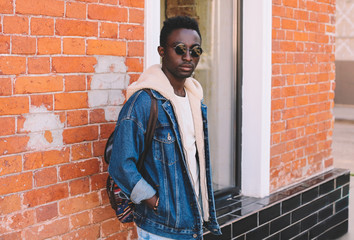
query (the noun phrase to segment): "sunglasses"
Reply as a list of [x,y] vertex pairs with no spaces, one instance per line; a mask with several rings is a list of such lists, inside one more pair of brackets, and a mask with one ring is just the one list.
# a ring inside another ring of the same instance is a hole
[[[187,52],[187,46],[185,44],[181,43],[174,47],[175,53],[182,56],[186,54]],[[189,52],[192,57],[200,57],[203,51],[201,47],[197,45],[188,50]]]

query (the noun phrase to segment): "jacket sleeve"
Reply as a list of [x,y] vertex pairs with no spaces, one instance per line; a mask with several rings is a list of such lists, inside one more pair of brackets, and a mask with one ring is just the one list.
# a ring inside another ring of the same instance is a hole
[[137,169],[137,165],[138,159],[144,148],[144,131],[141,123],[132,117],[127,117],[119,121],[116,127],[110,163],[108,170],[110,175],[114,180],[115,182],[122,190],[135,204],[139,204],[144,200],[152,197],[156,194],[156,190],[144,179]]

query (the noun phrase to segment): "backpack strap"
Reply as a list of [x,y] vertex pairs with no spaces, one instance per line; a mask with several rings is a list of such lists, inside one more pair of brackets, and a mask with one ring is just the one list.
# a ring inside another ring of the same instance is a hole
[[141,170],[148,151],[151,145],[155,129],[158,116],[158,106],[157,101],[152,95],[151,89],[145,89],[143,90],[150,95],[151,101],[150,114],[146,131],[144,141],[144,150],[140,157],[139,158],[137,166],[138,171],[140,172]]

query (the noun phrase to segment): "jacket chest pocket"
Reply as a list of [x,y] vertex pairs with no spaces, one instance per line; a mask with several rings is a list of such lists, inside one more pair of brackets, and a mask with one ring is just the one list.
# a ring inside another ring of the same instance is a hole
[[174,164],[177,160],[176,152],[176,148],[177,144],[175,135],[173,129],[169,126],[160,126],[155,129],[153,145],[154,149],[154,155],[155,159],[169,165],[169,166]]

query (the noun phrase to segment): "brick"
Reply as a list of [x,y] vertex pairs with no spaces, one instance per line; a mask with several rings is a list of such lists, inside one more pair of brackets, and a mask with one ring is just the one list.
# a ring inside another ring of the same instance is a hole
[[133,226],[133,223],[124,224],[120,222],[119,221],[117,218],[113,218],[102,223],[102,228],[101,233],[103,237],[109,236],[110,235],[116,232],[126,230]]
[[63,52],[64,54],[73,55],[85,55],[86,51],[86,47],[85,40],[80,38],[64,38],[63,41]]
[[143,26],[133,25],[124,24],[120,24],[119,29],[119,37],[120,39],[135,40],[144,40],[144,28]]
[[56,16],[59,17],[64,16],[64,3],[63,1],[55,0],[16,0],[16,13],[32,15]]
[[64,163],[69,162],[70,158],[70,148],[66,148],[62,150],[54,150],[42,152],[37,152],[25,154],[23,157],[24,159],[24,170],[28,170],[37,169],[41,168],[55,165]]
[[30,25],[31,35],[46,35],[53,36],[54,34],[54,19],[46,18],[36,18],[32,17],[31,20]]
[[108,55],[121,56],[125,56],[126,54],[126,42],[120,41],[100,40],[93,40],[89,39],[88,41],[87,39],[87,54],[90,55]]
[[99,191],[99,194],[101,198],[103,206],[104,205],[110,204],[108,195],[106,190],[105,189],[101,189],[103,190]]
[[86,212],[77,213],[79,214],[74,214],[70,215],[70,220],[72,228],[72,229],[76,229],[81,227],[89,225],[91,223],[90,216],[90,211],[84,211]]
[[296,0],[283,0],[283,5],[289,7],[297,8],[298,6],[298,1]]
[[36,209],[36,216],[37,222],[41,222],[49,220],[54,218],[58,216],[58,208],[57,203],[53,203],[48,205],[42,206]]
[[5,157],[0,157],[0,176],[1,176],[13,173],[21,172],[22,168],[22,157],[19,155],[15,156]]
[[106,183],[108,175],[107,173],[101,173],[103,174],[98,174],[91,176],[91,186],[92,190],[94,190],[105,189],[106,185]]
[[128,42],[128,57],[144,57],[144,43],[142,42]]
[[271,125],[271,131],[272,133],[281,132],[285,130],[285,123],[284,121],[282,122],[273,122]]
[[297,41],[308,41],[309,39],[309,34],[305,32],[295,32],[294,35],[294,40]]
[[41,55],[60,54],[61,52],[61,42],[60,38],[38,38],[38,54]]
[[0,74],[7,75],[18,74],[22,74],[26,72],[26,59],[25,57],[9,56],[0,56]]
[[25,239],[45,239],[61,235],[68,232],[70,228],[69,227],[69,221],[68,217],[63,219],[59,219],[51,221],[46,222],[48,223],[43,223],[39,225],[33,226],[27,229],[23,230],[22,236],[23,234],[24,238]]
[[53,95],[32,95],[30,96],[31,100],[31,106],[39,107],[43,106],[48,110],[53,110]]
[[101,22],[100,29],[100,37],[103,38],[117,38],[118,36],[118,24],[114,23],[109,23]]
[[59,211],[61,215],[67,215],[89,209],[99,206],[99,198],[97,192],[92,192],[94,193],[89,193],[84,195],[75,197],[73,198],[61,200],[59,203]]
[[86,90],[86,79],[84,75],[71,75],[69,76],[65,76],[65,90],[66,92],[73,91],[82,91]]
[[1,138],[0,141],[0,155],[4,155],[9,154],[24,152],[26,149],[29,138],[28,136],[9,136],[11,137]]
[[273,17],[272,20],[272,27],[275,28],[280,28],[281,26],[280,20],[281,22],[280,18],[276,17]]
[[[6,126],[1,128],[0,129],[0,136],[10,135],[14,134],[16,130],[15,127],[15,118],[11,117],[3,117],[1,118],[0,119],[0,126]],[[1,172],[0,170],[0,174],[1,176]]]
[[57,183],[58,180],[57,171],[56,167],[52,167],[50,168],[45,168],[34,172],[34,180],[36,187],[40,187],[49,185]]
[[[12,94],[12,82],[11,78],[0,78],[0,96],[7,96]],[[1,133],[1,129],[0,131]]]
[[27,211],[26,211],[12,215],[7,215],[5,220],[3,221],[5,226],[6,224],[7,226],[7,228],[14,230],[19,230],[25,228],[34,224],[35,222],[35,214],[34,210],[29,210]]
[[37,77],[18,77],[16,80],[14,88],[15,93],[18,94],[38,93],[53,92],[62,91],[63,89],[63,77],[61,76],[43,76]]
[[106,140],[102,141],[98,141],[93,143],[93,155],[96,157],[103,156],[104,151],[106,143]]
[[85,73],[94,72],[94,67],[97,62],[95,57],[53,57],[52,60],[52,71],[58,73]]
[[100,207],[93,209],[92,213],[93,217],[93,223],[98,223],[111,218],[114,218],[116,215],[114,211],[111,207],[112,206],[108,205],[106,206]]
[[63,133],[63,139],[64,143],[68,144],[81,142],[84,141],[94,140],[98,138],[98,130],[97,126],[89,126],[85,127],[65,129]]
[[[273,53],[272,56],[272,62],[273,64],[280,63],[285,63],[285,59],[286,55],[285,53]],[[129,49],[130,51],[130,46]]]
[[19,210],[21,209],[21,199],[20,195],[16,194],[12,194],[14,195],[5,196],[1,196],[0,199],[0,215],[3,215],[18,211]]
[[119,0],[119,5],[127,7],[143,8],[144,8],[144,0]]
[[126,60],[126,64],[128,68],[128,72],[143,72],[143,66],[144,68],[143,59],[139,58],[127,58]]
[[28,34],[29,26],[29,22],[28,17],[10,16],[4,16],[3,19],[3,32],[9,34]]
[[62,93],[56,94],[54,95],[55,107],[56,110],[65,110],[72,109],[87,108],[88,106],[87,100],[88,101],[86,92],[76,92],[74,93]]
[[72,160],[77,160],[90,158],[93,156],[92,151],[92,143],[79,143],[81,144],[72,145],[71,153],[72,155]]
[[68,127],[75,126],[87,125],[88,123],[88,111],[86,110],[81,110],[77,111],[68,111],[67,114],[67,123]]
[[29,207],[32,207],[48,203],[62,199],[66,198],[69,196],[68,191],[68,184],[66,183],[62,183],[60,184],[52,185],[48,187],[40,188],[29,191],[25,193],[24,194],[24,198],[23,203]]
[[92,225],[82,228],[79,229],[66,234],[61,237],[62,240],[67,240],[76,239],[78,235],[79,237],[80,235],[80,239],[90,240],[94,240],[99,239],[100,235],[100,225],[98,224],[96,225]]
[[96,3],[100,0],[78,0],[76,1],[85,2],[92,3]]
[[12,39],[12,53],[15,54],[26,54],[30,55],[35,54],[36,50],[36,39],[31,37],[27,37],[13,36]]
[[105,115],[105,111],[102,109],[94,109],[90,110],[90,123],[101,123],[106,122]]
[[112,133],[114,131],[115,127],[116,124],[114,123],[110,123],[108,124],[104,124],[100,125],[100,139],[108,139],[108,138]]
[[[10,52],[10,36],[0,36],[0,54],[9,54]],[[0,29],[1,31],[1,26]]]
[[98,160],[96,159],[88,159],[90,160],[79,161],[81,162],[76,162],[60,166],[59,171],[59,175],[61,180],[63,181],[67,180],[81,177],[90,175],[99,172],[99,169],[100,165]]
[[110,6],[98,5],[94,4],[90,4],[88,7],[88,19],[103,20],[115,22],[127,22],[128,20],[128,12],[127,8],[123,8]]
[[133,8],[129,9],[129,23],[133,23],[144,24],[144,10],[136,9],[131,9]]
[[295,10],[294,15],[295,15],[295,19],[302,20],[308,20],[309,18],[309,13],[308,11],[300,10]]
[[32,187],[32,175],[31,171],[26,173],[21,173],[16,175],[12,175],[0,178],[0,195],[6,195],[6,194],[19,192],[31,189]]
[[13,13],[13,0],[0,0],[0,13],[5,14]]
[[66,17],[70,18],[85,19],[86,19],[86,4],[82,3],[72,2],[67,2],[66,5]]
[[118,0],[99,0],[100,3],[108,4],[117,5],[118,4]]
[[28,58],[28,73],[31,74],[37,74],[50,73],[50,58],[48,57],[41,57],[39,58],[36,57],[32,58]]
[[98,23],[94,22],[82,21],[77,20],[57,19],[56,22],[55,31],[57,35],[62,36],[78,36],[97,37],[98,35]]
[[88,193],[90,190],[89,178],[87,176],[86,178],[78,179],[79,180],[74,180],[69,183],[70,191],[70,196],[74,196],[79,194]]
[[296,30],[297,28],[297,21],[288,19],[282,19],[281,21],[281,25],[282,29],[287,29]]
[[295,52],[297,50],[296,45],[296,43],[295,42],[283,41],[285,42],[281,42],[280,45],[280,49],[285,52]]

